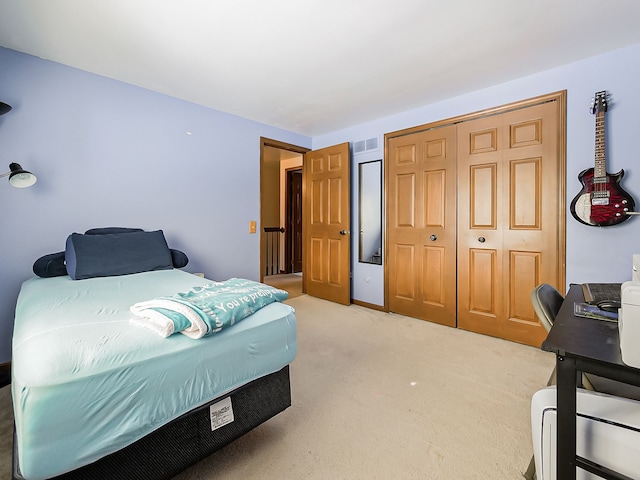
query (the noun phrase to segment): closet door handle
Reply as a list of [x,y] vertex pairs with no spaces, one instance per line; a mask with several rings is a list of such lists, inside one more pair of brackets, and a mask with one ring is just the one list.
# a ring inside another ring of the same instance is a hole
[[349,232],[346,230],[340,230],[339,233],[341,235],[347,235]]
[[486,241],[485,237],[480,236],[478,239],[478,240],[480,243],[484,243]]
[[430,235],[429,239],[432,241],[436,241],[437,239],[437,235],[433,234],[431,235]]

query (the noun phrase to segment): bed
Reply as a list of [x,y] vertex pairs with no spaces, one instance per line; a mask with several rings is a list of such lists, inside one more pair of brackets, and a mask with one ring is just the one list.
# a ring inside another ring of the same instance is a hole
[[[15,419],[13,476],[15,480],[128,478],[168,479],[290,406],[289,365],[297,353],[296,322],[294,309],[278,300],[262,305],[240,321],[200,338],[191,338],[178,332],[165,336],[133,323],[131,307],[137,303],[211,285],[212,281],[180,270],[173,265],[153,270],[75,279],[72,274],[30,278],[24,282],[17,301],[13,341],[12,386]],[[84,261],[78,251],[77,266],[71,267],[67,244],[65,269],[78,268]]]

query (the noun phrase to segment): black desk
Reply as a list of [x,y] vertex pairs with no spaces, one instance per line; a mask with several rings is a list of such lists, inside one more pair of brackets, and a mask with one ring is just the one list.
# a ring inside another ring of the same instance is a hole
[[640,387],[640,369],[625,365],[620,358],[618,323],[578,317],[573,314],[574,303],[584,301],[581,285],[572,285],[546,339],[542,344],[542,349],[556,354],[557,380],[557,479],[568,480],[576,480],[576,466],[609,480],[624,480],[628,478],[576,456],[576,389],[579,385],[578,378],[579,372],[585,372],[635,385]]

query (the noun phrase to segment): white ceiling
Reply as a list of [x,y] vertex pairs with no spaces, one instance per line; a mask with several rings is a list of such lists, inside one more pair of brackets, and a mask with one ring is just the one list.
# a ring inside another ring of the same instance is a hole
[[640,0],[315,0],[0,0],[0,46],[23,52],[295,132],[313,136],[428,104],[635,43],[640,43]]

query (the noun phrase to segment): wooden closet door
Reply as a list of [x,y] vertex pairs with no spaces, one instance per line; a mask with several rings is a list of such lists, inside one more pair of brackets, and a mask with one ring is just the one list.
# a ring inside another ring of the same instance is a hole
[[394,312],[451,326],[456,326],[456,137],[455,126],[449,126],[389,139],[387,168],[388,208],[388,259],[389,309]]
[[529,296],[534,286],[545,281],[559,288],[560,224],[558,202],[560,189],[559,132],[559,106],[556,101],[461,123],[458,127],[458,327],[539,347],[547,333],[536,317]]

